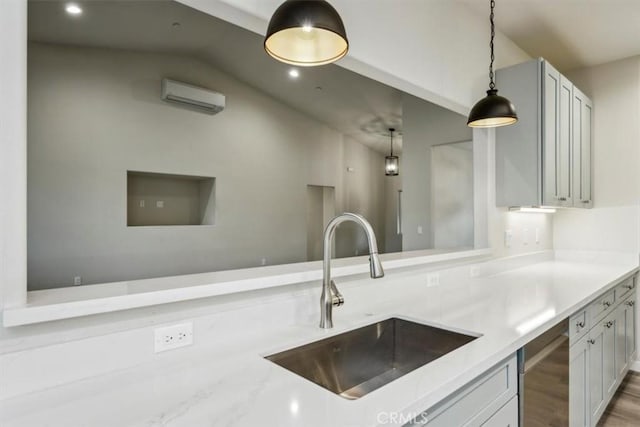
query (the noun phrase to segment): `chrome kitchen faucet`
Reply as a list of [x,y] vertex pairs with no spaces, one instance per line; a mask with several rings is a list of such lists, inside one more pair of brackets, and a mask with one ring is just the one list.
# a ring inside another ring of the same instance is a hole
[[327,225],[324,232],[323,263],[323,285],[321,299],[321,310],[320,327],[324,329],[329,329],[333,327],[332,316],[332,312],[333,306],[340,306],[345,302],[332,279],[330,269],[332,240],[338,225],[346,221],[351,221],[361,226],[364,230],[367,238],[369,250],[370,274],[372,279],[384,277],[384,272],[378,255],[378,251],[375,233],[370,223],[361,215],[350,213],[343,213],[330,221]]

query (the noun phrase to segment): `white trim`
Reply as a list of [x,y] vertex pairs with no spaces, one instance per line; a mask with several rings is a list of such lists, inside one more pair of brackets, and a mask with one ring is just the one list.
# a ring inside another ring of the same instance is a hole
[[0,68],[0,80],[3,86],[2,101],[0,105],[0,199],[3,205],[0,214],[0,304],[4,307],[12,307],[24,304],[26,300],[27,266],[26,228],[27,216],[26,198],[27,190],[27,174],[26,170],[27,154],[26,149],[27,109],[26,105],[27,55],[27,2],[23,0],[3,0],[0,4],[0,26],[2,33],[0,40],[0,52],[2,52],[3,64]]
[[635,372],[640,373],[640,360],[636,360],[630,363],[630,370]]

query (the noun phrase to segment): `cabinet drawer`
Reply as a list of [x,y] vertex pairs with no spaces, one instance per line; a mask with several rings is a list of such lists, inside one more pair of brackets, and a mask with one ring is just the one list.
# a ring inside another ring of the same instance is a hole
[[482,427],[518,427],[518,397],[514,396],[510,401],[497,412],[488,420],[482,424]]
[[615,291],[615,295],[617,302],[625,298],[635,289],[637,284],[636,280],[638,279],[635,275],[625,280],[620,284],[616,286]]
[[415,421],[404,426],[416,427],[420,426],[435,427],[450,427],[454,426],[479,427],[503,406],[513,397],[517,397],[517,359],[515,355],[509,359],[500,363],[440,403],[417,416]]
[[613,311],[615,300],[615,290],[610,290],[610,291],[596,299],[593,303],[590,304],[588,308],[590,325],[592,325],[608,313]]
[[572,343],[578,340],[587,333],[589,329],[588,312],[587,308],[584,308],[579,311],[575,313],[570,317],[569,324],[569,332],[570,342]]

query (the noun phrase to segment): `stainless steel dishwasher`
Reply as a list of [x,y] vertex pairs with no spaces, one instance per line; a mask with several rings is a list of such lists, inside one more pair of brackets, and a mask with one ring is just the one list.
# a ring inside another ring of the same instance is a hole
[[518,355],[519,371],[520,427],[565,427],[569,425],[569,334],[568,319],[565,319],[520,349]]

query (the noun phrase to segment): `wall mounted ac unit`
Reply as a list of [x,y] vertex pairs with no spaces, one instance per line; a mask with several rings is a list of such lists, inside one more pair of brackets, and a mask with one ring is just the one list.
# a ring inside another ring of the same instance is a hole
[[174,103],[181,104],[187,107],[196,109],[209,114],[217,114],[225,108],[225,95],[207,89],[176,81],[165,78],[162,81],[162,91],[161,96],[163,100]]

